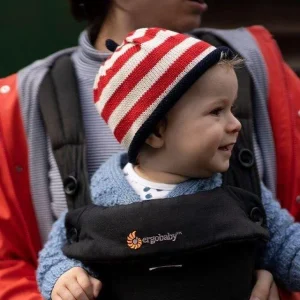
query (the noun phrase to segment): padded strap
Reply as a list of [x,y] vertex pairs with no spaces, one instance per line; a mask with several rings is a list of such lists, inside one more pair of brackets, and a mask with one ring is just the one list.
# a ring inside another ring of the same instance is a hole
[[86,149],[84,132],[78,88],[75,72],[69,54],[58,58],[48,72],[41,84],[38,97],[40,105],[41,113],[45,126],[46,131],[50,139],[53,151],[60,173],[62,179],[67,200],[68,209],[71,210],[81,207],[91,202],[89,186],[89,180],[86,163]]

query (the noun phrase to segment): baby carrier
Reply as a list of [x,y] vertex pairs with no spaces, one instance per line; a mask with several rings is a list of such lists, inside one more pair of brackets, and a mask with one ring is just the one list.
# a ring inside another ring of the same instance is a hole
[[[253,283],[253,276],[258,250],[268,237],[265,227],[265,215],[260,199],[260,184],[253,151],[252,136],[251,79],[245,67],[238,71],[239,83],[244,86],[243,95],[238,98],[236,114],[242,124],[242,130],[232,155],[230,168],[223,177],[224,186],[211,191],[168,199],[148,201],[124,206],[105,208],[91,204],[89,189],[89,182],[85,157],[85,140],[75,73],[69,56],[63,56],[57,59],[43,81],[39,93],[40,106],[46,129],[51,141],[53,152],[61,174],[69,210],[66,220],[67,235],[69,243],[63,250],[66,255],[83,261],[105,285],[99,298],[104,299],[249,299]],[[213,36],[206,34],[203,38],[214,44],[220,43]]]
[[103,283],[103,290],[98,299],[144,299],[149,300],[164,299],[249,299],[252,290],[255,265],[260,245],[267,240],[268,235],[265,226],[265,216],[259,198],[248,192],[235,187],[222,187],[209,191],[167,199],[160,199],[106,208],[92,204],[72,211],[66,218],[66,226],[69,243],[63,249],[66,255],[81,261],[92,270]]

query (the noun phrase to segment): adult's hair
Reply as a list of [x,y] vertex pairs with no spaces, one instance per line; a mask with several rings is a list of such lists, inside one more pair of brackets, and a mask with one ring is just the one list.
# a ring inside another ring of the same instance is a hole
[[73,17],[78,21],[87,21],[88,25],[89,34],[92,42],[94,43],[97,37],[99,31],[107,15],[112,3],[112,0],[67,0],[70,4]]

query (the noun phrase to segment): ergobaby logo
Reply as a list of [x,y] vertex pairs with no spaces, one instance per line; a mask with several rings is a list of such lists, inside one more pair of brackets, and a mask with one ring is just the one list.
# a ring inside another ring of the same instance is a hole
[[171,233],[172,234],[168,233],[163,235],[159,234],[154,236],[148,237],[139,238],[136,234],[136,231],[134,231],[128,235],[127,240],[127,244],[129,248],[136,250],[140,248],[143,244],[150,244],[152,245],[158,242],[162,242],[167,241],[175,242],[180,234],[181,236],[182,234],[182,232]]
[[136,236],[136,231],[134,231],[128,235],[127,239],[127,243],[128,247],[135,250],[140,248],[142,245],[142,239],[140,239],[140,238]]

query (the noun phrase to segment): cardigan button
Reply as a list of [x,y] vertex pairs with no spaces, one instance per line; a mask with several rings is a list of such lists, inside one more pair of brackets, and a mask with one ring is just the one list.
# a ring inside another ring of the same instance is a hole
[[296,202],[299,203],[300,203],[300,196],[299,194],[296,198]]
[[9,93],[11,89],[10,86],[6,85],[4,85],[0,87],[0,92],[1,94],[5,94]]
[[250,215],[250,219],[255,223],[259,225],[262,225],[264,222],[264,217],[261,211],[258,207],[255,207],[251,210]]

